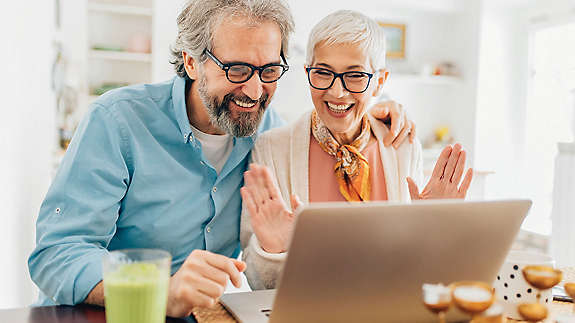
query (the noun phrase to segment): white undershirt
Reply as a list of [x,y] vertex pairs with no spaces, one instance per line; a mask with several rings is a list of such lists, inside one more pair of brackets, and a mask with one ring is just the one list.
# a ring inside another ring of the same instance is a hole
[[191,128],[193,134],[201,144],[204,156],[217,173],[219,175],[233,149],[233,138],[230,134],[220,135],[213,135],[202,132],[193,126]]

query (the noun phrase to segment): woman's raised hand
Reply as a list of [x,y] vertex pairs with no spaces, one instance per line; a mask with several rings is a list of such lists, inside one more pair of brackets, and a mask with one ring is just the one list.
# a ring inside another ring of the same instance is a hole
[[[294,213],[288,210],[279,190],[275,184],[270,170],[266,167],[255,164],[251,164],[248,171],[244,173],[245,186],[241,188],[241,195],[244,203],[249,213],[252,228],[263,250],[270,253],[279,253],[287,251],[295,222]],[[302,204],[297,196],[291,195],[291,206],[294,211]]]
[[441,153],[437,161],[430,179],[426,186],[421,193],[412,178],[407,178],[410,194],[412,200],[429,199],[464,199],[471,183],[473,175],[473,169],[468,169],[462,182],[461,181],[464,172],[466,156],[466,152],[462,148],[461,144],[455,144],[453,147],[449,146],[445,147]]

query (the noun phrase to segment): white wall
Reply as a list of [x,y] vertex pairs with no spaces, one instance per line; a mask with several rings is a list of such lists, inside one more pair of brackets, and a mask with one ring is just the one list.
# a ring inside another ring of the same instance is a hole
[[154,0],[154,14],[152,42],[153,62],[154,60],[152,78],[154,82],[160,82],[172,78],[175,74],[173,67],[169,62],[171,59],[170,52],[170,48],[177,36],[177,26],[176,19],[187,0],[174,0],[170,1]]
[[[526,167],[529,148],[526,143],[527,104],[530,68],[529,55],[531,48],[530,33],[545,25],[551,25],[575,19],[575,0],[527,1],[508,1],[504,3],[497,0],[487,0],[481,23],[481,42],[476,124],[476,166],[494,170],[495,174],[490,177],[487,188],[489,197],[516,197],[529,198],[532,194],[534,182],[530,180]],[[541,221],[528,217],[523,227],[528,230],[544,234],[550,234],[550,227],[540,225]],[[545,122],[545,107],[541,107],[541,123]],[[540,218],[549,215],[537,214]]]
[[528,35],[526,27],[518,13],[514,9],[497,7],[490,7],[485,9],[481,26],[481,38],[476,127],[476,166],[496,171],[489,179],[488,193],[490,197],[523,197],[523,186],[521,182],[521,170],[523,151],[526,93],[528,65]]
[[0,203],[2,207],[0,231],[0,287],[0,308],[27,306],[35,297],[35,290],[29,278],[27,266],[27,258],[34,246],[34,225],[39,206],[48,186],[50,175],[52,154],[55,141],[53,97],[50,88],[50,70],[53,57],[51,28],[53,21],[53,1],[38,1],[32,6],[27,2],[12,2],[0,11],[0,34],[2,41],[0,59],[2,102],[0,125]]

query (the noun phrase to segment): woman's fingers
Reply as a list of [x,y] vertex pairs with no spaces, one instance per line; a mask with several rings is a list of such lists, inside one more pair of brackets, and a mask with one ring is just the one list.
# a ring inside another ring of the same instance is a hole
[[443,175],[446,166],[452,151],[452,147],[450,146],[446,146],[442,151],[435,165],[434,169],[432,173],[432,180],[435,179],[440,179]]
[[466,195],[471,183],[473,176],[473,170],[471,167],[466,173],[466,174],[460,187],[458,191],[458,197],[463,198],[465,198]]
[[466,152],[463,150],[461,150],[453,175],[450,179],[450,182],[456,186],[457,187],[461,181],[465,167],[466,157]]
[[443,173],[443,177],[448,183],[452,179],[458,159],[459,159],[459,154],[462,148],[460,144],[455,144],[453,148],[446,166],[445,165],[445,169]]
[[260,168],[260,172],[262,176],[262,180],[264,185],[266,189],[269,194],[269,197],[273,200],[281,200],[281,194],[273,179],[273,176],[268,168],[264,166],[259,166]]
[[246,207],[249,213],[251,218],[258,215],[258,207],[251,193],[250,189],[246,187],[242,187],[240,190],[241,195],[242,199],[242,202]]
[[419,200],[420,198],[419,190],[416,183],[415,183],[411,177],[407,177],[408,186],[411,198],[411,200]]
[[257,165],[250,165],[250,170],[244,173],[244,176],[246,184],[249,188],[255,200],[255,202],[261,205],[265,203],[266,200],[269,200],[269,195],[264,185]]
[[290,196],[290,200],[292,209],[292,213],[296,214],[295,213],[296,209],[302,205],[303,204],[297,195],[293,194]]

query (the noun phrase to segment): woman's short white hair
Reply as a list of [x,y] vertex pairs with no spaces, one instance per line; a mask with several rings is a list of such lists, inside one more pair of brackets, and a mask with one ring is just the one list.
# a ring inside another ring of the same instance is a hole
[[369,58],[371,66],[375,71],[385,67],[385,63],[386,43],[384,30],[378,25],[376,21],[359,12],[348,10],[341,10],[328,15],[315,25],[311,32],[308,40],[306,60],[306,65],[311,65],[313,61],[315,48],[320,42],[326,45],[349,43],[357,44],[366,54]]

